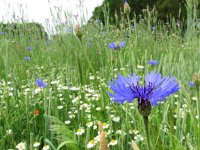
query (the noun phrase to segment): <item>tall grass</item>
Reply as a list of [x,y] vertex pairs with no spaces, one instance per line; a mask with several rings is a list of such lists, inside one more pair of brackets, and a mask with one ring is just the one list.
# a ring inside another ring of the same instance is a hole
[[[106,21],[105,26],[94,23],[90,23],[82,28],[83,35],[82,42],[76,37],[74,33],[64,33],[52,36],[48,42],[46,39],[26,41],[26,37],[11,36],[10,34],[0,35],[0,107],[0,149],[15,149],[17,144],[21,142],[25,143],[27,149],[34,149],[33,145],[37,140],[41,146],[35,149],[42,149],[43,145],[48,145],[53,149],[88,149],[87,146],[98,134],[98,130],[97,126],[99,121],[104,122],[104,130],[108,133],[106,138],[112,150],[126,150],[131,149],[131,141],[134,140],[140,149],[146,149],[145,131],[141,117],[138,112],[136,103],[119,105],[111,102],[106,93],[109,89],[109,81],[119,74],[126,75],[136,73],[142,76],[151,70],[158,71],[165,75],[175,76],[179,82],[181,89],[177,94],[171,96],[164,102],[153,108],[149,121],[151,142],[150,144],[152,149],[164,150],[169,149],[197,149],[200,147],[199,120],[198,112],[199,90],[188,86],[188,82],[192,80],[193,73],[200,73],[199,65],[200,43],[199,29],[195,28],[196,18],[191,18],[192,28],[188,28],[184,34],[181,28],[173,19],[168,24],[169,28],[159,22],[153,30],[151,22],[155,22],[155,16],[148,11],[146,17],[137,24],[135,18],[130,18],[135,28],[132,30],[127,27],[126,19],[122,20],[120,29]],[[108,49],[109,42],[126,40],[126,46],[118,51]],[[36,78],[40,78],[47,83],[47,87],[43,89],[38,87],[35,82]],[[155,67],[147,64],[147,60],[158,60],[159,64]],[[95,139],[94,145],[93,149],[98,149],[100,143]],[[24,56],[30,56],[32,60],[28,61],[24,60]],[[31,46],[33,50],[27,51],[26,46]],[[116,145],[109,143],[113,140],[118,141]],[[83,134],[79,135],[79,131],[84,130]],[[190,4],[187,9],[190,10]]]

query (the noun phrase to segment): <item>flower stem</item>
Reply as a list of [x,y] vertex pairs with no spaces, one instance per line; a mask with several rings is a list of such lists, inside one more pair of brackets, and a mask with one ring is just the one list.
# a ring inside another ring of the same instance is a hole
[[[197,116],[200,117],[199,114],[200,116],[200,112],[199,101],[200,97],[199,86],[195,89],[197,89]],[[200,129],[200,122],[198,119],[198,133]],[[198,146],[200,146],[200,136],[198,139]]]
[[150,142],[149,131],[148,120],[148,116],[143,116],[143,119],[145,127],[146,137],[148,150],[152,150],[150,148]]

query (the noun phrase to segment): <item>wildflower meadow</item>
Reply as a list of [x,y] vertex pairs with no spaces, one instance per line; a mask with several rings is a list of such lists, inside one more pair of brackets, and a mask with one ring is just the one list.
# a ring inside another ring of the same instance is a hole
[[126,14],[131,10],[126,2],[120,21],[116,26],[109,23],[108,18],[104,23],[100,20],[91,21],[84,25],[78,24],[72,26],[71,30],[65,31],[60,28],[59,33],[45,38],[39,38],[35,36],[30,36],[8,32],[4,32],[0,25],[0,146],[0,150],[90,150],[196,150],[200,149],[200,50],[200,23],[196,15],[197,11],[188,3],[188,16],[187,29],[182,23],[177,24],[176,20],[172,18],[167,23],[159,22],[151,11],[145,14],[143,19],[128,18]]

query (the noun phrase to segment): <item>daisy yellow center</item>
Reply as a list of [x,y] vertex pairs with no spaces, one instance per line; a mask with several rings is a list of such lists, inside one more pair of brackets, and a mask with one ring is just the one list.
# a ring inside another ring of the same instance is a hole
[[115,143],[115,140],[111,140],[111,143]]
[[90,141],[91,144],[95,144],[95,141],[93,140]]
[[23,147],[24,146],[20,145],[19,148],[22,149]]
[[82,132],[82,129],[78,129],[77,133],[78,131],[79,133]]

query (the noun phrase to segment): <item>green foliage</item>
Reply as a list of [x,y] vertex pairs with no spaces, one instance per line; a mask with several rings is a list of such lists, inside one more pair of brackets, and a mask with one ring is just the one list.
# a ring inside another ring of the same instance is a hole
[[48,38],[48,36],[42,25],[38,23],[33,22],[31,23],[10,23],[4,24],[6,23],[0,23],[0,30],[1,32],[5,32],[7,38],[16,37],[14,38],[19,37],[17,38],[23,37],[28,39],[26,40],[38,40],[46,38]]
[[[135,13],[138,21],[144,14],[144,12],[147,8],[147,5],[150,11],[155,8],[158,12],[158,20],[161,20],[165,22],[169,21],[170,16],[171,17],[175,18],[180,21],[182,21],[186,19],[187,15],[186,8],[186,4],[185,0],[128,0],[129,5],[131,8],[130,18],[133,20]],[[93,13],[93,17],[92,18],[93,20],[97,19],[101,19],[103,21],[106,19],[104,15],[103,16],[105,6],[108,4],[109,10],[110,8],[109,15],[110,22],[115,24],[115,15],[116,13],[119,17],[122,9],[123,12],[123,7],[124,1],[122,0],[115,1],[111,0],[105,0],[101,6],[97,7]]]

